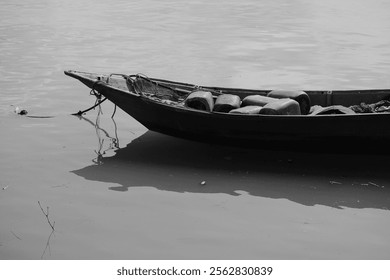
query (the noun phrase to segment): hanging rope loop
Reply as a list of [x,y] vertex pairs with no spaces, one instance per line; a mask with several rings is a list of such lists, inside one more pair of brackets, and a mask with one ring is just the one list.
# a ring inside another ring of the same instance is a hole
[[93,84],[91,88],[90,95],[94,95],[97,99],[97,100],[101,100],[102,96],[101,93],[100,93],[97,91],[95,89],[96,84],[101,83],[101,81],[100,80],[96,80]]
[[90,95],[92,95],[96,97],[96,101],[95,104],[91,107],[85,110],[81,111],[81,110],[76,113],[72,114],[73,115],[80,116],[93,109],[94,109],[108,99],[106,97],[102,99],[102,94],[98,92],[95,88],[96,85],[102,81],[98,80],[94,82],[91,88]]

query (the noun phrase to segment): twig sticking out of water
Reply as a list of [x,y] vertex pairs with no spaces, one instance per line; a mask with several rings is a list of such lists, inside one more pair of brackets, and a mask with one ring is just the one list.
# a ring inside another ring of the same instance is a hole
[[49,254],[51,257],[50,241],[51,238],[54,233],[54,229],[53,229],[50,234],[47,240],[46,246],[41,256],[41,258],[42,260],[47,250],[49,250]]
[[49,218],[49,208],[47,205],[47,211],[45,212],[42,207],[40,201],[38,201],[38,205],[39,204],[41,210],[45,216],[48,222],[48,223],[54,232],[55,228],[54,230],[55,221],[52,223]]

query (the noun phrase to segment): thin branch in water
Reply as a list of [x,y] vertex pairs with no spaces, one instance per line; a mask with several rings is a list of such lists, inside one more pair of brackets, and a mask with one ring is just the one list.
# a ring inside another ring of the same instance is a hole
[[54,229],[53,229],[49,236],[47,240],[46,246],[41,256],[41,258],[42,260],[47,250],[49,250],[49,255],[51,256],[50,240],[52,236],[54,233]]
[[38,203],[42,212],[45,216],[48,222],[48,223],[54,232],[55,228],[54,230],[55,221],[52,223],[49,218],[49,208],[47,205],[47,211],[45,212],[42,207],[40,201],[38,201]]

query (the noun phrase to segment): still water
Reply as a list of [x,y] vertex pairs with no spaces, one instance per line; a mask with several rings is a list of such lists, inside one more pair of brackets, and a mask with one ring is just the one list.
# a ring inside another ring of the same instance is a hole
[[[177,1],[38,0],[34,1],[2,0],[0,11],[0,208],[0,259],[349,259],[390,259],[390,181],[388,156],[370,155],[301,154],[261,150],[250,150],[199,144],[153,133],[119,110],[112,121],[113,104],[104,104],[101,115],[96,109],[80,119],[69,115],[94,104],[87,88],[62,74],[67,69],[109,73],[142,73],[149,76],[207,85],[254,88],[335,89],[366,88],[390,88],[390,2],[385,0],[307,0]],[[31,115],[48,118],[28,118],[14,113],[23,108]]]

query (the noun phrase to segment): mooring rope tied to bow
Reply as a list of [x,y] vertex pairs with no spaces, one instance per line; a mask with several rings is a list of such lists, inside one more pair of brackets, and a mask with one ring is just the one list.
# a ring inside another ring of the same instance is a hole
[[[72,114],[73,115],[80,116],[101,105],[108,98],[104,97],[102,100],[102,94],[95,89],[95,86],[99,83],[105,83],[109,84],[111,76],[118,76],[123,78],[126,80],[127,84],[131,84],[132,88],[136,94],[140,95],[140,96],[144,95],[143,86],[142,81],[140,84],[137,80],[141,81],[143,80],[148,82],[153,85],[152,89],[154,94],[158,94],[159,90],[158,91],[158,87],[171,91],[171,98],[178,99],[180,96],[176,96],[178,91],[182,93],[183,90],[180,90],[160,83],[148,77],[147,75],[140,73],[133,75],[129,75],[117,73],[112,73],[107,76],[106,81],[100,77],[94,82],[92,86],[90,91],[90,95],[94,95],[96,97],[96,101],[94,105],[87,109],[82,111],[81,110],[76,113]],[[114,104],[114,110],[111,118],[115,117],[116,111],[118,105]],[[200,89],[200,86],[195,86],[195,89]],[[188,95],[191,91],[185,93]]]
[[[95,108],[99,106],[105,101],[107,100],[107,96],[102,99],[102,94],[98,92],[95,88],[95,85],[101,82],[102,81],[98,80],[93,83],[90,93],[90,95],[94,95],[96,98],[95,104],[89,108],[85,110],[81,111],[81,110],[76,113],[71,114],[73,115],[80,116]],[[112,118],[113,118],[116,112],[116,104],[114,104],[114,111],[111,117]],[[113,75],[120,75],[123,76],[121,74],[111,74],[109,77]],[[123,75],[124,78],[126,76],[124,75]]]

